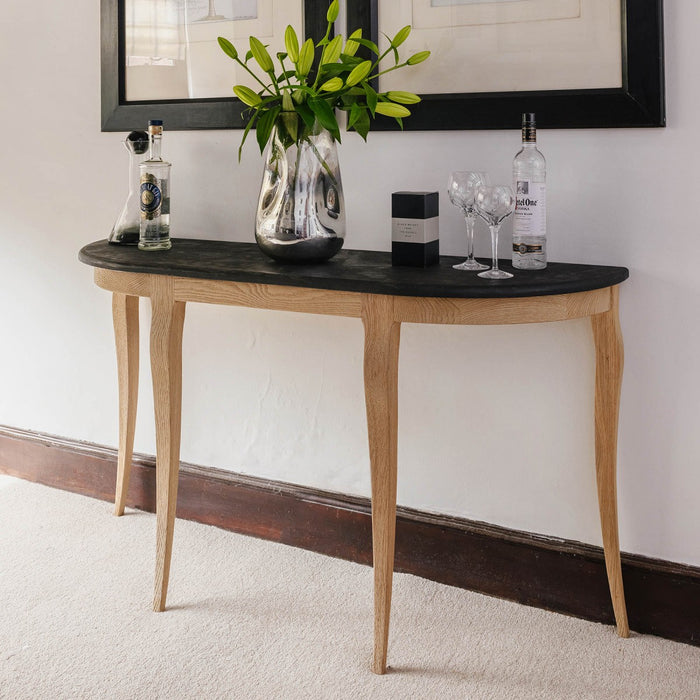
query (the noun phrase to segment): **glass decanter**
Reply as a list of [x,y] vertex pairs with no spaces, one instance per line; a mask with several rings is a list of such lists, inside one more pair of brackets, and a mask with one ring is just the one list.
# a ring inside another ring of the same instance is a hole
[[129,187],[127,199],[121,212],[116,221],[108,239],[109,243],[127,245],[137,245],[139,241],[140,225],[140,164],[149,157],[149,135],[144,131],[131,131],[124,141],[125,147],[129,153]]

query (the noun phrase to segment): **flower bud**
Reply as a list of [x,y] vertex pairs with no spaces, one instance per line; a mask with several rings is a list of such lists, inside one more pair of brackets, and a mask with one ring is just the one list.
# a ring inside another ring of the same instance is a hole
[[338,0],[334,0],[329,7],[327,13],[327,21],[332,24],[337,20],[339,13],[339,4]]
[[349,86],[353,86],[365,79],[370,73],[372,66],[372,61],[366,60],[356,66],[350,73],[345,83]]
[[421,51],[411,56],[407,61],[407,65],[415,65],[424,61],[430,56],[431,51]]
[[234,94],[245,104],[251,107],[257,107],[262,101],[261,97],[250,88],[243,85],[237,85],[233,87]]
[[375,112],[386,116],[400,118],[410,116],[410,111],[404,106],[390,102],[379,102],[376,106]]

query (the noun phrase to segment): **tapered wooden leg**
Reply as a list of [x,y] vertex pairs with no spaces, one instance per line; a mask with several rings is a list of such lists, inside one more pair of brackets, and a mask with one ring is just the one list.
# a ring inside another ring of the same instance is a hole
[[616,475],[618,418],[623,367],[623,343],[618,314],[618,288],[611,288],[612,304],[608,312],[591,316],[596,355],[595,415],[595,435],[596,469],[599,504],[606,568],[618,633],[620,637],[629,637],[629,631],[621,568],[618,528]]
[[139,297],[114,292],[112,305],[117,359],[119,394],[119,442],[117,476],[114,513],[118,516],[123,515],[127,494],[132,461],[138,392],[139,362]]
[[394,558],[397,478],[398,384],[398,359],[401,324],[393,319],[393,297],[381,295],[363,295],[363,321],[365,330],[364,375],[371,471],[374,586],[374,651],[372,669],[377,674],[385,673],[386,667]]
[[178,482],[181,419],[182,365],[182,335],[186,303],[173,301],[172,278],[154,276],[151,300],[152,306],[152,318],[150,346],[156,428],[156,489],[157,539],[155,585],[153,606],[155,611],[165,610],[175,519]]

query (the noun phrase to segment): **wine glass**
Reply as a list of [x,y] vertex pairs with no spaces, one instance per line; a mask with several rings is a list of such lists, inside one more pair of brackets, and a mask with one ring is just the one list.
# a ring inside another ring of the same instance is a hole
[[467,259],[463,262],[453,266],[455,269],[472,271],[487,270],[488,266],[478,262],[474,258],[473,249],[474,229],[476,214],[474,203],[475,191],[479,186],[489,184],[489,177],[487,173],[476,171],[456,171],[451,173],[448,184],[448,195],[451,203],[462,210],[465,220],[467,236]]
[[514,212],[515,204],[515,198],[511,187],[502,185],[483,185],[477,188],[475,195],[475,207],[478,213],[487,223],[491,232],[492,248],[492,268],[479,273],[480,277],[491,279],[505,279],[513,277],[513,274],[498,269],[498,258],[497,251],[499,230],[504,219]]

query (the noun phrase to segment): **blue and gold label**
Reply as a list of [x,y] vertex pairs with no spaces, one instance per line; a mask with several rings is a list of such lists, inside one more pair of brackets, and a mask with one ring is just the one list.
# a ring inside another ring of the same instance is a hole
[[158,186],[158,182],[156,177],[149,174],[141,176],[140,195],[140,202],[141,218],[147,220],[152,220],[160,216],[161,212],[162,195],[161,190]]

